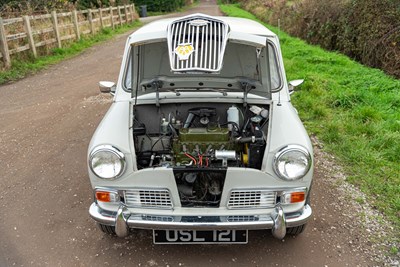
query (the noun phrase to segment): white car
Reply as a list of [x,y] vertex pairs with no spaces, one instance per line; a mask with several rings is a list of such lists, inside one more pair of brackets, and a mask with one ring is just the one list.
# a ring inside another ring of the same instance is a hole
[[147,25],[130,35],[127,41],[118,82],[100,82],[100,91],[114,93],[114,102],[95,132],[88,149],[89,176],[93,189],[94,201],[89,210],[91,216],[104,232],[124,237],[133,229],[153,229],[154,243],[248,243],[248,230],[271,229],[274,237],[281,239],[287,234],[301,234],[312,213],[309,200],[313,171],[313,156],[311,142],[290,100],[291,88],[301,83],[299,79],[290,84],[286,80],[278,37],[259,23],[246,19],[226,17],[211,17],[200,13],[184,17],[160,20]]

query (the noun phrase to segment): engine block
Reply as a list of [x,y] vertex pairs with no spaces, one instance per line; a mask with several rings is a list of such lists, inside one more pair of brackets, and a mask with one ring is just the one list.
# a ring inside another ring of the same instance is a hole
[[200,155],[210,156],[212,151],[219,150],[238,150],[237,145],[229,142],[230,138],[230,133],[228,128],[220,128],[217,127],[213,128],[187,128],[181,129],[179,133],[179,137],[173,140],[173,151],[175,159],[175,163],[180,164],[186,164],[190,163],[191,159],[186,154],[192,155],[196,157],[196,158]]

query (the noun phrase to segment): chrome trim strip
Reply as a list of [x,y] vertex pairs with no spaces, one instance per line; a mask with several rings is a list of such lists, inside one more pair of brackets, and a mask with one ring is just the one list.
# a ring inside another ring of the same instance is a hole
[[281,56],[282,58],[281,53],[278,53],[278,49],[277,47],[272,41],[268,40],[267,39],[267,43],[271,45],[272,46],[274,50],[275,58],[277,65],[279,77],[280,82],[279,87],[278,87],[274,89],[271,88],[271,92],[274,93],[278,92],[283,89],[284,83],[283,79],[282,68],[280,62]]
[[204,66],[207,66],[208,65],[207,56],[208,52],[208,48],[209,44],[207,36],[208,36],[209,32],[209,27],[206,27],[205,40],[204,47],[205,45],[204,61]]
[[[192,40],[188,39],[192,37],[191,32],[191,28],[193,28],[189,25],[187,25],[188,30],[187,34],[188,42],[186,42],[191,44],[193,43]],[[187,69],[189,65],[188,66],[189,62],[189,59],[187,59],[186,61],[185,59],[186,65],[185,69],[186,68]],[[189,56],[189,58],[192,58],[192,56]]]
[[217,49],[216,42],[216,26],[214,22],[213,23],[213,31],[214,35],[213,42],[214,47],[213,48],[213,69],[215,69],[216,59],[216,47]]
[[[194,67],[196,68],[198,67],[198,63],[199,49],[199,32],[200,27],[196,27],[196,36],[195,51],[196,51],[195,56],[195,60]],[[193,60],[193,57],[192,58]]]

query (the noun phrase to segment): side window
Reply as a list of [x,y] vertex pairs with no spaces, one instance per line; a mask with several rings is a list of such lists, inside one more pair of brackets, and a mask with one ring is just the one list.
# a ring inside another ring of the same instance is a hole
[[277,58],[275,49],[273,45],[269,43],[268,46],[269,60],[271,79],[271,90],[273,91],[278,89],[281,85],[281,80]]

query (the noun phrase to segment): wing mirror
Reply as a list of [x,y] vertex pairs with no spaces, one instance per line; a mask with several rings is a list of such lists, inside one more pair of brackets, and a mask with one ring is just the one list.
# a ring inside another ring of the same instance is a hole
[[116,84],[114,82],[106,81],[100,81],[99,84],[99,88],[101,93],[110,93],[111,95],[115,95],[116,88]]
[[304,81],[304,79],[297,79],[299,80],[294,80],[289,82],[289,93],[290,95],[294,93],[295,92],[295,88],[301,85]]

